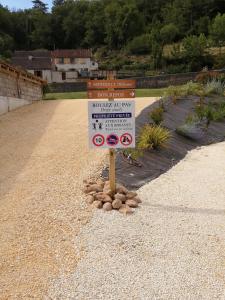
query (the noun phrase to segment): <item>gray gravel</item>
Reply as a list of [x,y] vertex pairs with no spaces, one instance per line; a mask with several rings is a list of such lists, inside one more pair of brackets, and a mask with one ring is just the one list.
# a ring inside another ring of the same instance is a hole
[[75,244],[79,245],[78,249],[86,249],[73,274],[63,275],[53,282],[46,299],[95,299],[119,300],[128,299],[210,299],[225,299],[225,186],[224,182],[225,174],[225,142],[192,151],[185,159],[168,172],[140,189],[139,194],[143,201],[141,208],[137,209],[132,216],[124,216],[116,212],[110,212],[96,211],[91,221],[76,239]]

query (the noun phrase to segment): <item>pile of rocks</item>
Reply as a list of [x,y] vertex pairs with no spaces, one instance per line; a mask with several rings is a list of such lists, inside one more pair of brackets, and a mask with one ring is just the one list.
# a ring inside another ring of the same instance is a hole
[[101,179],[94,181],[89,181],[85,180],[84,182],[85,186],[84,191],[86,195],[86,200],[88,204],[92,204],[95,208],[102,209],[106,211],[110,211],[114,209],[119,210],[120,213],[129,214],[133,212],[135,207],[136,209],[141,202],[143,201],[138,197],[136,192],[130,191],[120,184],[116,184],[116,191],[115,196],[110,188],[110,181],[104,181]]

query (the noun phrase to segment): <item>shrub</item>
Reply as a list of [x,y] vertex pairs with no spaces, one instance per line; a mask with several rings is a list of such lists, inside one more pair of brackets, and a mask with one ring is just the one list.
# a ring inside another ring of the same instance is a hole
[[181,87],[169,86],[167,90],[166,95],[167,95],[173,98],[172,99],[173,104],[176,104],[179,96],[183,96],[183,92]]
[[143,155],[143,151],[139,150],[141,149],[135,148],[136,149],[132,148],[127,148],[123,150],[123,154],[127,157],[130,155],[132,159],[136,159],[135,160],[142,156]]
[[214,61],[213,68],[218,69],[224,68],[225,64],[225,55],[223,54],[219,55],[217,55],[214,59]]
[[186,124],[190,124],[197,123],[199,120],[198,116],[195,114],[189,114],[186,119],[185,122]]
[[127,51],[131,54],[146,54],[150,53],[151,47],[151,38],[149,34],[143,34],[143,35],[135,37],[134,39],[127,44]]
[[177,128],[176,127],[176,132],[180,135],[187,138],[194,140],[198,140],[202,138],[204,135],[204,131],[199,122],[195,122],[191,123],[186,123],[182,125]]
[[149,149],[157,149],[160,147],[166,146],[165,145],[165,143],[171,138],[171,134],[169,130],[160,126],[151,125],[147,124],[142,129],[139,136],[137,145],[138,149],[144,150]]
[[205,87],[206,94],[209,95],[215,94],[219,95],[223,95],[225,90],[225,84],[219,80],[218,79],[214,79],[212,80],[207,82],[206,86]]
[[213,120],[213,111],[211,106],[209,105],[197,105],[195,109],[196,114],[199,120],[201,120],[206,119],[208,124]]
[[165,73],[171,74],[184,73],[190,71],[187,69],[187,65],[186,64],[182,64],[176,65],[171,64],[167,66],[165,71],[167,72]]
[[183,95],[197,95],[197,94],[201,88],[201,85],[197,83],[192,82],[194,81],[190,81],[185,85],[183,87]]
[[212,79],[218,78],[220,77],[220,73],[215,71],[209,71],[207,72],[202,72],[197,75],[195,79],[198,83],[205,84],[209,81],[214,80]]
[[161,124],[163,120],[163,115],[164,111],[163,107],[158,107],[154,109],[150,114],[150,116],[154,123],[157,125]]
[[48,85],[49,84],[44,84],[42,87],[42,92],[44,97],[47,93],[51,92],[50,91],[50,89]]
[[203,105],[205,101],[205,98],[207,95],[205,88],[202,86],[202,88],[197,91],[196,94],[198,97],[199,95],[199,101],[200,105]]

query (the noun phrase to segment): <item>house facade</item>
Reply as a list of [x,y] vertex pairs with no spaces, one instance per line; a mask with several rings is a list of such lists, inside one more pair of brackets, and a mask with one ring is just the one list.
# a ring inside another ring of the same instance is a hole
[[21,67],[31,73],[45,80],[50,83],[76,82],[80,77],[84,78],[89,77],[91,72],[98,70],[98,63],[93,60],[91,50],[87,49],[78,49],[76,50],[58,50],[50,51],[46,50],[24,51],[15,51],[12,60],[12,64],[18,67]]

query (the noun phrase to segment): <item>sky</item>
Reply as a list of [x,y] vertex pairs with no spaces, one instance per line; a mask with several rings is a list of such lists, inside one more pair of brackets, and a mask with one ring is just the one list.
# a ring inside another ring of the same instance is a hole
[[[31,8],[32,6],[32,0],[0,0],[0,4],[2,4],[4,6],[8,6],[10,10],[11,9],[18,9]],[[44,3],[48,4],[49,8],[51,8],[52,0],[43,0]]]

